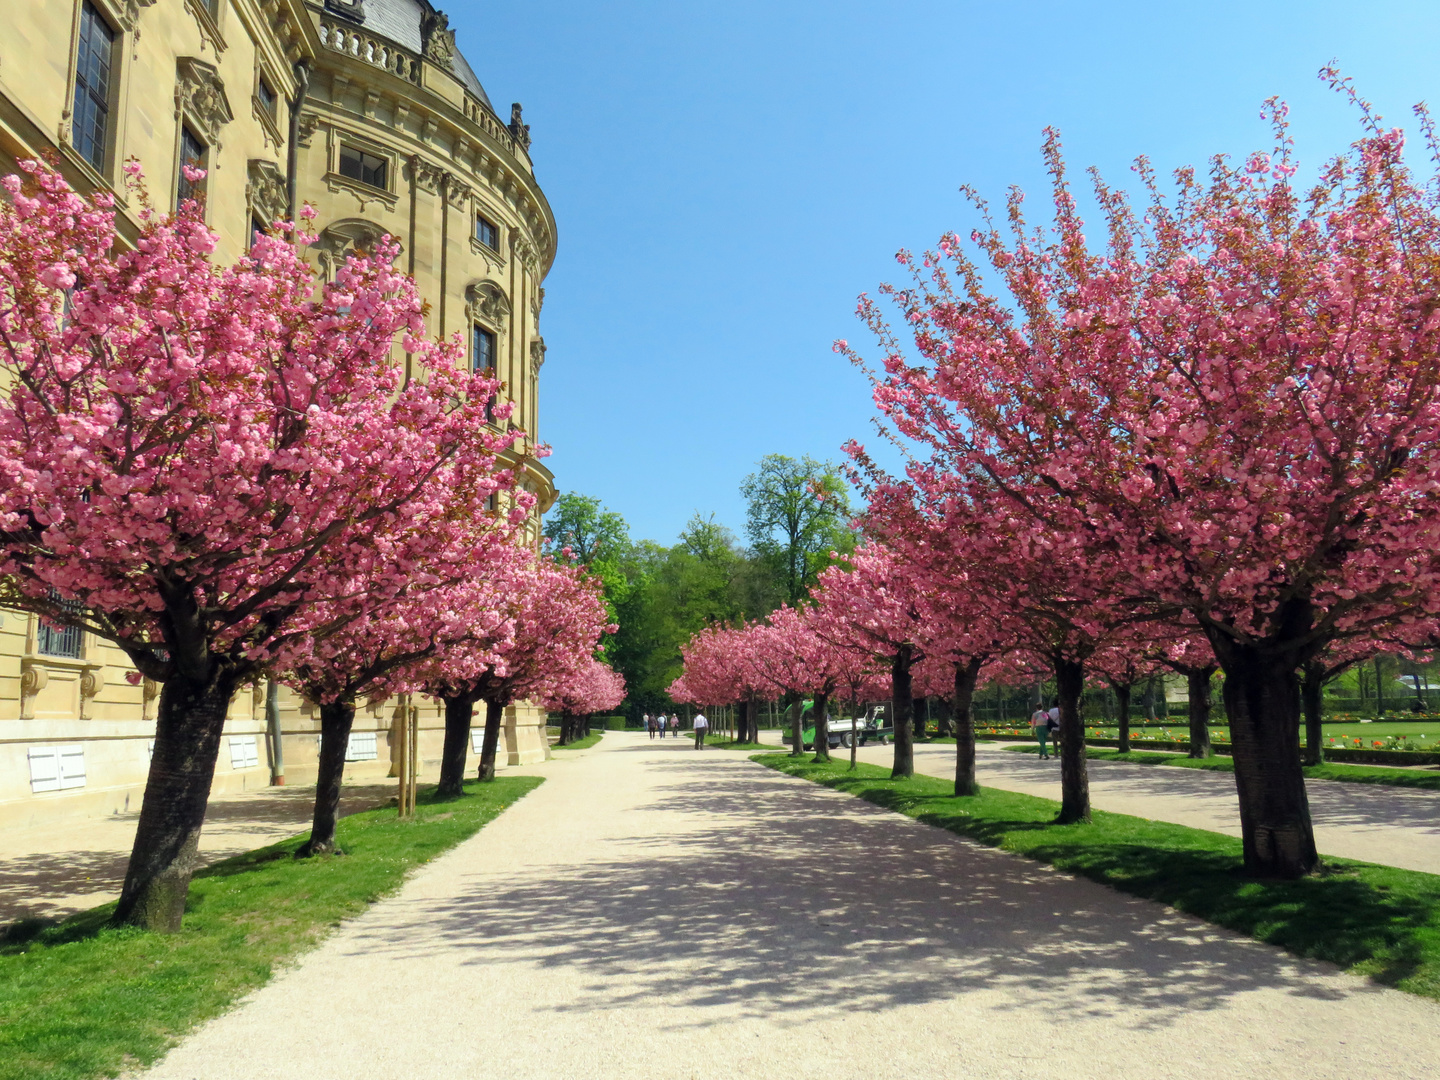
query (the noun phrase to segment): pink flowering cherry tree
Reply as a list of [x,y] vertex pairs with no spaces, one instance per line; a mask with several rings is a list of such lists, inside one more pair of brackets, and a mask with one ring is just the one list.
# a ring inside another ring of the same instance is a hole
[[[324,288],[286,237],[263,237],[232,267],[212,265],[215,239],[193,206],[171,218],[148,213],[134,250],[120,250],[110,197],[81,198],[50,168],[27,161],[24,176],[4,179],[11,201],[0,205],[0,356],[7,388],[0,406],[0,565],[7,603],[83,629],[122,648],[142,674],[162,683],[154,753],[116,921],[172,931],[180,924],[228,704],[236,686],[269,667],[284,667],[303,637],[321,638],[401,593],[437,548],[470,531],[470,514],[511,479],[495,458],[515,440],[483,423],[497,384],[461,372],[459,345],[425,341],[421,300],[413,283],[390,267],[395,247],[383,240],[372,258],[351,258]],[[405,385],[391,358],[396,347],[415,353],[430,375]]]
[[384,697],[418,690],[425,673],[485,646],[493,651],[505,643],[512,628],[498,594],[510,572],[524,556],[513,529],[481,514],[472,519],[481,531],[475,543],[457,550],[450,559],[433,558],[399,596],[319,636],[304,638],[292,655],[282,678],[320,708],[321,740],[311,836],[297,854],[305,856],[335,852],[335,831],[347,748],[355,717],[357,700],[363,696]]
[[559,745],[566,745],[584,737],[584,720],[598,712],[607,712],[620,706],[626,695],[625,681],[621,674],[599,660],[589,659],[567,680],[553,688],[542,701],[546,708],[561,713],[562,719]]
[[[487,706],[478,773],[480,781],[493,781],[504,709],[521,700],[543,700],[586,669],[605,633],[613,633],[598,582],[580,567],[561,565],[550,558],[529,555],[527,563],[504,579],[505,617],[510,629],[504,640],[453,651],[424,674],[425,690],[446,700],[446,750],[441,777],[453,773],[456,759],[462,775],[473,707],[480,700]],[[452,699],[460,704],[453,711],[449,706]]]
[[[1087,237],[1070,190],[1057,137],[1046,139],[1055,214],[1048,234],[1030,229],[1018,194],[1010,201],[1007,231],[986,221],[970,235],[987,270],[950,234],[930,256],[901,258],[914,272],[910,286],[888,292],[901,308],[910,347],[890,332],[875,302],[863,304],[886,352],[875,392],[882,411],[921,450],[930,473],[983,480],[1005,495],[1006,515],[1060,535],[1077,535],[1122,571],[1115,592],[1158,610],[1185,609],[1206,635],[1224,674],[1246,866],[1256,876],[1296,877],[1314,869],[1317,857],[1299,755],[1299,670],[1332,642],[1432,618],[1440,603],[1440,308],[1440,189],[1406,167],[1403,137],[1356,99],[1365,125],[1352,153],[1322,168],[1313,187],[1300,188],[1283,105],[1267,107],[1277,133],[1274,149],[1234,163],[1217,157],[1205,179],[1181,169],[1168,196],[1145,160],[1137,166],[1147,205],[1138,213],[1124,194],[1096,181],[1101,241]],[[1349,86],[1328,70],[1323,75],[1346,94]]]

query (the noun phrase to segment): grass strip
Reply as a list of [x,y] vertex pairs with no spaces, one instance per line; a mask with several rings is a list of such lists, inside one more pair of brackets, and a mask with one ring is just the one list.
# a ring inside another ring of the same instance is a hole
[[16,925],[0,942],[0,1080],[85,1080],[149,1065],[199,1024],[225,1011],[240,997],[267,982],[278,966],[316,945],[331,929],[397,888],[410,871],[467,838],[542,782],[537,777],[503,777],[487,784],[471,783],[462,798],[441,801],[422,795],[414,820],[400,821],[392,808],[351,814],[338,823],[337,838],[346,855],[304,860],[291,858],[303,835],[208,866],[192,879],[183,930],[170,936],[106,926],[113,902],[51,925],[35,921]]
[[[1396,786],[1440,791],[1440,772],[1426,772],[1387,767],[1326,763],[1321,765],[1303,767],[1304,775],[1310,779]],[[1087,747],[1086,754],[1087,759],[1147,765],[1161,765],[1233,773],[1233,759],[1226,755],[1197,760],[1182,754],[1149,751],[1135,751],[1124,753],[1108,748]],[[1010,752],[1035,754],[1039,751],[1037,746],[1005,747]]]
[[768,750],[773,751],[777,748],[772,744],[736,740],[722,735],[706,735],[705,746],[717,748],[737,750]]
[[974,797],[955,798],[951,782],[920,775],[904,780],[890,780],[888,769],[862,764],[852,773],[846,763],[815,764],[772,753],[751,758],[773,769],[852,794],[875,804],[994,847],[1029,857],[1137,896],[1157,901],[1305,957],[1330,961],[1351,972],[1418,995],[1440,999],[1440,876],[1343,859],[1327,858],[1320,872],[1299,881],[1260,881],[1244,876],[1241,840],[1213,832],[1096,810],[1091,824],[1055,825],[1058,802],[991,788]]
[[564,745],[556,744],[551,747],[552,750],[577,750],[590,748],[597,744],[603,736],[603,731],[593,731],[583,737]]

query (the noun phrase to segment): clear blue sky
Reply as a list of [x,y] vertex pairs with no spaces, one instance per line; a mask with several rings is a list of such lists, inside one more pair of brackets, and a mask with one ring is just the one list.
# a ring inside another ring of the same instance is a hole
[[1440,106],[1440,4],[1388,2],[1083,3],[739,0],[674,3],[460,3],[448,8],[460,44],[503,117],[520,100],[534,137],[536,172],[558,219],[559,247],[541,322],[549,353],[541,379],[541,429],[560,488],[595,495],[627,518],[635,536],[670,543],[694,511],[710,512],[739,532],[744,514],[737,486],[768,452],[835,458],[847,437],[873,441],[868,384],[830,350],[834,338],[866,339],[853,314],[856,296],[895,276],[894,251],[931,245],[944,230],[972,224],[956,188],[968,182],[997,202],[1011,183],[1044,195],[1038,149],[1043,126],[1059,126],[1074,170],[1094,164],[1116,183],[1128,181],[1130,159],[1144,152],[1162,169],[1269,147],[1258,107],[1271,94],[1289,100],[1303,169],[1342,149],[1359,131],[1352,111],[1314,78],[1318,67],[1334,58],[1389,120],[1414,132],[1408,108],[1421,99]]

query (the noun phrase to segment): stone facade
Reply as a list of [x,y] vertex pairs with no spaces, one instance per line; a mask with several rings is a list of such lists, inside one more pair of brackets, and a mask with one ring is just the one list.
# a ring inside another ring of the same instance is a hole
[[[557,239],[553,216],[532,172],[529,129],[517,104],[503,122],[460,51],[444,14],[420,0],[10,0],[0,43],[0,175],[21,159],[50,154],[77,190],[115,192],[122,236],[138,232],[139,197],[123,184],[122,166],[133,157],[143,168],[150,201],[173,207],[183,195],[182,159],[203,166],[205,217],[220,239],[216,259],[228,261],[245,252],[254,232],[306,202],[316,209],[313,261],[326,274],[349,252],[390,233],[430,307],[431,333],[462,336],[473,363],[494,367],[515,407],[514,421],[534,438],[538,430],[538,375],[546,353],[538,322]],[[144,790],[157,688],[135,676],[120,650],[85,635],[54,633],[24,612],[0,611],[0,826],[135,809]],[[233,703],[213,790],[236,791],[269,784],[272,751],[267,738],[264,685],[243,688]],[[314,780],[318,746],[319,712],[284,690],[280,695],[285,775],[290,784]],[[356,719],[350,774],[361,777],[388,773],[397,703],[364,706]],[[511,765],[547,758],[543,711],[523,704],[507,710],[504,744]],[[442,715],[434,702],[419,700],[421,757],[434,764],[442,742]],[[555,497],[552,475],[531,459],[522,476],[544,512]]]

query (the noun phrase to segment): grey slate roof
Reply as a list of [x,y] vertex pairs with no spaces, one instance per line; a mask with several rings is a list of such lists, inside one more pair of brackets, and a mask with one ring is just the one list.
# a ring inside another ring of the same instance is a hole
[[[364,0],[364,15],[363,28],[392,41],[417,54],[422,53],[421,23],[424,16],[435,8],[425,0]],[[455,58],[454,73],[468,90],[493,110],[493,106],[473,70],[457,49]]]

